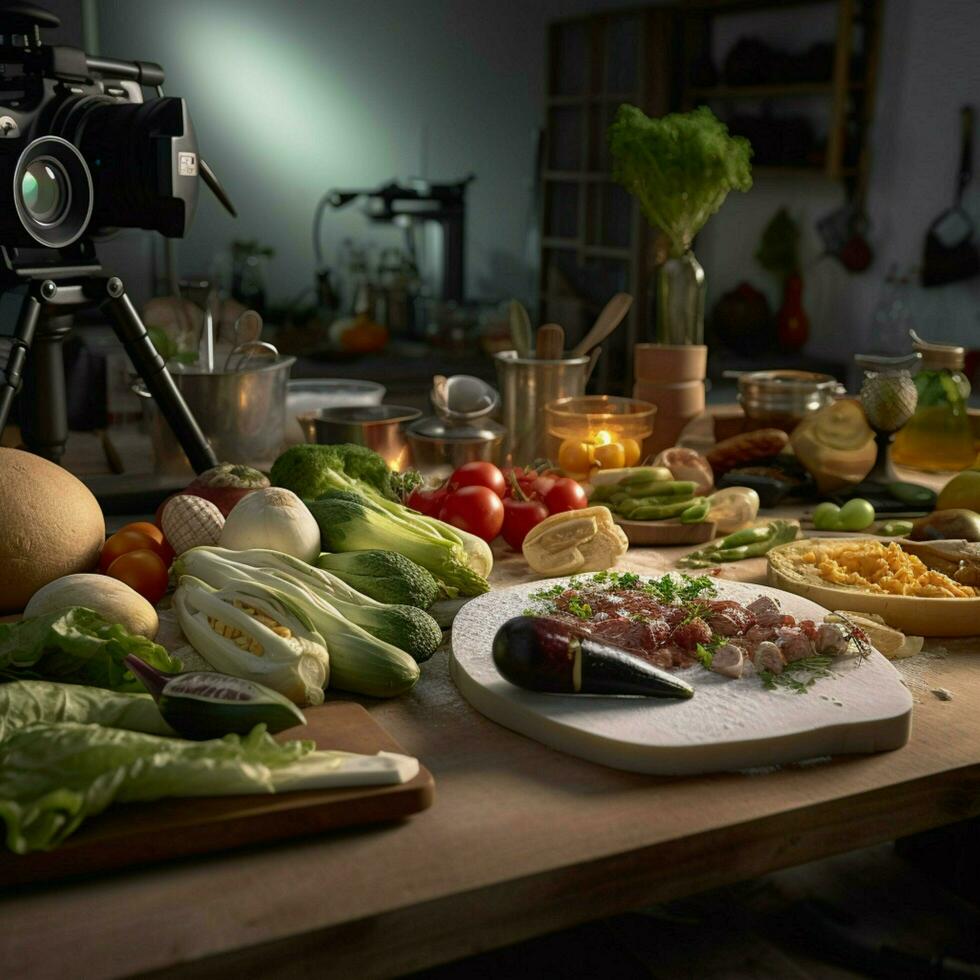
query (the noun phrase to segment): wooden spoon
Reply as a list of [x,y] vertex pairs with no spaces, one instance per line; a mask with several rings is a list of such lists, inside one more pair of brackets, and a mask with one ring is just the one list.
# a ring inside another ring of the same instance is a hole
[[581,341],[571,351],[572,355],[577,357],[583,355],[600,343],[619,326],[629,310],[633,300],[631,295],[624,293],[616,293],[600,313],[592,327]]
[[549,323],[541,326],[538,330],[536,340],[536,357],[540,360],[559,360],[563,355],[565,336],[564,330],[559,324]]

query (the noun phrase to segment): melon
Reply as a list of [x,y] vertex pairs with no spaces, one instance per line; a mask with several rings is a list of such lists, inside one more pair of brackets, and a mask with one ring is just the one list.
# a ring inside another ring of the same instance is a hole
[[96,498],[82,482],[63,468],[43,458],[21,450],[0,448],[0,613],[20,612],[38,589],[63,575],[89,571],[95,567],[105,539],[104,518]]

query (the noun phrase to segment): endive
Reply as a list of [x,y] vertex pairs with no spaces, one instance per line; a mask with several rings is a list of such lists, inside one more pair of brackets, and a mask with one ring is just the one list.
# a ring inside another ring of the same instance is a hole
[[397,696],[409,690],[418,680],[420,670],[414,659],[401,649],[376,637],[349,620],[327,599],[305,587],[298,579],[287,573],[247,565],[235,560],[235,553],[226,556],[216,553],[222,549],[193,549],[181,556],[177,571],[186,571],[222,590],[244,587],[250,584],[276,591],[304,614],[325,639],[330,652],[330,687],[355,693],[378,697]]
[[323,700],[323,690],[329,679],[329,657],[324,639],[305,612],[272,584],[240,579],[218,588],[190,575],[182,575],[173,599],[181,628],[191,644],[216,670],[255,681],[276,690],[300,706],[320,704]]

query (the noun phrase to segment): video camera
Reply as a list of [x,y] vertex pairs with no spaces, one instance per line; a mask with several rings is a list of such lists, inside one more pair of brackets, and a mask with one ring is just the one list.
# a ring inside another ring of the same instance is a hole
[[[25,401],[48,400],[39,425],[30,404],[22,427],[28,447],[58,461],[68,432],[65,421],[51,418],[64,403],[60,344],[67,332],[63,317],[86,306],[101,305],[112,317],[116,332],[197,470],[213,465],[215,459],[117,277],[103,277],[92,239],[121,228],[144,228],[178,239],[187,232],[195,212],[200,178],[234,217],[235,210],[207,163],[201,158],[185,100],[163,96],[164,71],[158,63],[91,57],[79,48],[42,44],[40,30],[60,26],[57,16],[30,3],[2,3],[0,13],[0,293],[27,286],[13,334],[0,325],[0,336],[10,335],[12,345],[0,394],[0,432],[4,425],[25,364],[31,369],[25,377]],[[144,102],[144,88],[154,89],[156,96]],[[32,384],[31,371],[45,374]],[[36,329],[37,345],[28,363]]]

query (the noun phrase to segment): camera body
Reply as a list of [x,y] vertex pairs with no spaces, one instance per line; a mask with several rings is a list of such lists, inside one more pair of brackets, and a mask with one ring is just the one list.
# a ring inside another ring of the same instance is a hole
[[[158,231],[168,237],[183,237],[193,218],[199,189],[200,161],[193,128],[184,99],[162,96],[163,69],[153,63],[116,61],[88,56],[79,48],[40,44],[39,27],[53,26],[46,11],[17,3],[18,15],[27,8],[32,20],[19,20],[0,8],[0,244],[7,250],[65,249],[124,226]],[[143,87],[155,87],[157,95],[145,101]]]

